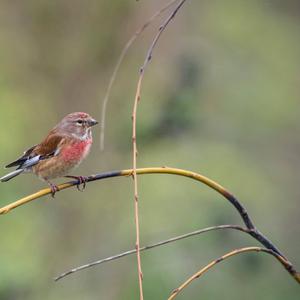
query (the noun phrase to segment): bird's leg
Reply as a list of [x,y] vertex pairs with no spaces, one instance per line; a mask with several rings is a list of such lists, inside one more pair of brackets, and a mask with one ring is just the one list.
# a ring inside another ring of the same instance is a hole
[[[78,180],[77,189],[82,192],[82,190],[83,192],[86,186],[87,178],[88,177],[82,176],[74,176],[68,175],[70,176],[64,176],[67,178],[71,178],[76,179]],[[81,189],[80,186],[80,185],[82,185]]]
[[54,184],[49,181],[46,182],[49,184],[51,191],[51,195],[53,199],[55,197],[55,193],[60,190],[58,188],[55,184]]

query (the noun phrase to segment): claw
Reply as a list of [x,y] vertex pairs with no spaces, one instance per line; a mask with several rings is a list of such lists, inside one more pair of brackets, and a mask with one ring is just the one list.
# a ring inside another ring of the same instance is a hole
[[[83,176],[66,176],[64,177],[71,178],[79,180],[78,181],[77,187],[78,191],[79,191],[83,192],[85,190],[87,179],[87,177]],[[82,186],[82,187],[79,186],[83,185]]]
[[[78,191],[84,192],[83,191],[85,190],[87,178],[83,176],[78,176],[78,178],[77,178],[79,183],[78,183],[77,187]],[[82,186],[80,189],[81,184]]]
[[51,190],[51,195],[53,199],[55,197],[55,193],[59,190],[57,186],[55,184],[49,183]]

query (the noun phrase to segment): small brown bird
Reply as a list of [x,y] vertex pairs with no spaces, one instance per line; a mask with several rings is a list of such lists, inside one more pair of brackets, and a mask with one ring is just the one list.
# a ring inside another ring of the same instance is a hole
[[88,155],[92,142],[92,136],[91,127],[99,123],[88,114],[83,112],[76,112],[70,114],[65,117],[53,128],[42,142],[30,148],[19,158],[6,166],[6,168],[17,167],[16,170],[0,178],[0,182],[5,182],[24,172],[25,173],[30,172],[35,174],[41,179],[45,181],[50,185],[53,197],[58,187],[48,180],[63,176],[78,179],[79,183],[77,187],[82,183],[85,184],[85,178],[81,176],[65,176],[73,169],[80,164],[83,159]]

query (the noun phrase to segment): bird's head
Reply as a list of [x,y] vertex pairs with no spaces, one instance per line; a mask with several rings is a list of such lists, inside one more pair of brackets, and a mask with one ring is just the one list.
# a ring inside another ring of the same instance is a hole
[[91,138],[91,127],[99,123],[88,114],[83,112],[75,112],[69,114],[63,118],[61,122],[54,128],[62,134],[65,134],[83,140],[87,140],[85,139]]

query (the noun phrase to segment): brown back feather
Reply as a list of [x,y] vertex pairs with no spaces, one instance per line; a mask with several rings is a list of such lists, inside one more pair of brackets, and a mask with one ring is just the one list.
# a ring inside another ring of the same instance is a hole
[[64,142],[64,136],[62,135],[57,134],[55,130],[52,130],[48,135],[43,142],[32,147],[25,151],[23,155],[19,158],[6,166],[6,168],[8,168],[16,166],[22,166],[26,161],[28,159],[36,156],[39,155],[45,158],[47,158],[47,156],[52,156],[58,148],[60,144]]
[[45,140],[36,146],[33,151],[35,155],[36,154],[38,155],[45,156],[51,154],[57,150],[60,144],[64,141],[65,137],[55,132],[55,130],[52,130],[45,139]]

